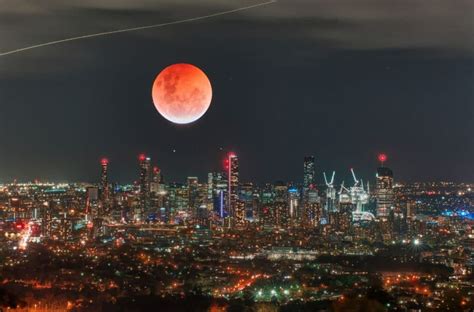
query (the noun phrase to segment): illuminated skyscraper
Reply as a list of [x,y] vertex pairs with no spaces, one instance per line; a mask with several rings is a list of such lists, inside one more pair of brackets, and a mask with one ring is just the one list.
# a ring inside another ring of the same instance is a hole
[[298,189],[295,187],[290,187],[288,190],[288,225],[295,226],[299,224],[301,219],[301,214],[299,202],[300,202],[300,195]]
[[303,225],[309,228],[313,228],[319,225],[321,221],[322,215],[320,200],[320,198],[317,190],[314,186],[309,188],[306,192],[305,198],[304,205],[302,220]]
[[208,175],[208,210],[212,211],[216,215],[221,219],[226,217],[228,213],[226,210],[225,200],[228,187],[227,184],[227,180],[225,176],[222,172],[210,172]]
[[274,203],[275,195],[273,185],[269,184],[265,184],[265,186],[261,188],[259,196],[258,209],[258,213],[259,223],[267,227],[271,227],[275,225],[274,218],[274,212],[273,214],[274,207]]
[[243,224],[245,219],[245,215],[243,206],[238,203],[239,172],[239,163],[237,155],[233,153],[229,153],[226,160],[226,164],[228,185],[227,203],[229,214],[231,218],[231,224],[239,225]]
[[154,166],[152,172],[152,178],[150,184],[150,192],[152,196],[156,197],[158,196],[160,191],[161,191],[160,187],[161,183],[161,171],[158,167]]
[[102,158],[101,161],[101,168],[100,189],[100,196],[101,200],[105,202],[109,199],[109,194],[108,173],[108,166],[109,162],[107,158]]
[[239,200],[244,203],[245,207],[245,218],[249,220],[254,220],[258,219],[258,213],[257,215],[258,207],[258,194],[255,193],[255,189],[253,184],[251,183],[244,183],[246,184],[241,184],[240,189],[239,196]]
[[274,190],[274,194],[273,215],[274,225],[281,227],[285,227],[288,226],[289,218],[289,211],[288,188],[286,184],[281,181],[275,182]]
[[198,213],[197,213],[201,203],[201,201],[199,197],[199,192],[200,188],[199,187],[198,178],[196,177],[188,177],[187,179],[188,197],[188,201],[189,209],[188,214],[194,218],[196,218]]
[[139,157],[139,202],[138,211],[136,211],[134,219],[138,221],[144,221],[146,217],[146,213],[147,213],[149,209],[150,189],[150,179],[151,159],[144,154],[140,154]]
[[378,158],[381,163],[381,167],[377,168],[376,183],[376,190],[375,194],[376,198],[376,213],[378,218],[386,219],[389,215],[391,210],[394,206],[393,176],[392,170],[384,166],[384,163],[388,157],[384,154],[380,154]]
[[86,198],[85,217],[85,221],[92,226],[92,221],[97,219],[100,215],[99,206],[100,208],[99,201],[99,188],[97,187],[87,187],[86,190]]
[[159,168],[155,166],[153,169],[153,173],[152,182],[157,183],[158,183],[158,184],[162,182],[161,179],[161,172],[160,168]]
[[326,190],[325,198],[326,196],[325,205],[325,213],[329,215],[329,214],[334,213],[337,209],[335,202],[336,202],[336,191],[334,186],[334,182],[335,172],[334,170],[331,177],[331,180],[328,180],[328,179],[325,172],[323,174],[325,183],[327,187]]
[[110,192],[108,180],[108,166],[109,162],[107,158],[102,158],[101,161],[101,169],[100,184],[99,189],[100,193],[100,207],[99,216],[102,216],[110,211],[110,204],[109,200]]
[[168,213],[167,213],[169,221],[173,223],[177,223],[181,222],[190,217],[189,208],[190,207],[189,202],[189,189],[187,184],[179,183],[170,183],[168,186],[168,208],[167,206]]
[[304,170],[303,183],[303,187],[304,191],[305,191],[311,187],[309,186],[315,184],[315,160],[314,156],[307,156],[305,157],[304,158]]

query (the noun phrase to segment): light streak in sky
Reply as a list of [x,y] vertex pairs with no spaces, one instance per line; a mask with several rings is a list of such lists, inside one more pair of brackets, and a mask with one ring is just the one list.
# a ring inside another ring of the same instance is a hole
[[142,30],[154,28],[158,28],[168,26],[197,21],[229,14],[250,9],[267,5],[277,2],[276,0],[272,0],[265,2],[256,4],[235,9],[202,16],[180,20],[171,22],[149,25],[130,28],[109,31],[79,36],[53,41],[43,43],[29,46],[17,49],[4,52],[0,52],[0,57],[30,50],[47,46],[79,40],[115,34]]

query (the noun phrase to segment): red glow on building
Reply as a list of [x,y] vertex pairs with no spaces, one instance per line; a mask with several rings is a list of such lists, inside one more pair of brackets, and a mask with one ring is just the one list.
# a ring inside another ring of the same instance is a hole
[[229,152],[228,155],[229,160],[231,158],[237,157],[236,156],[236,154],[232,152]]
[[223,166],[225,170],[228,170],[229,168],[229,158],[227,158],[224,160],[224,164]]
[[109,161],[107,158],[102,158],[101,161],[101,165],[105,166],[108,165]]
[[16,222],[15,226],[17,230],[22,230],[26,228],[26,226],[25,222],[24,222],[21,220],[20,220]]
[[153,171],[155,174],[160,172],[160,168],[155,166],[153,169]]
[[378,155],[378,160],[383,164],[387,159],[387,155],[383,153],[382,153]]
[[141,153],[138,157],[139,161],[145,161],[146,159],[146,155],[142,153],[142,155]]

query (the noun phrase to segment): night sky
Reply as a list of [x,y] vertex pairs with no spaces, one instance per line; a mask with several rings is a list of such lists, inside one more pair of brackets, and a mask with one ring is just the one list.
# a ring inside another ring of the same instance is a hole
[[[322,181],[322,171],[336,170],[336,180],[349,177],[348,169],[353,166],[363,179],[374,178],[377,152],[387,152],[396,180],[413,181],[445,180],[474,181],[474,91],[474,2],[470,0],[281,0],[277,3],[242,12],[184,24],[88,39],[51,46],[0,57],[0,181],[40,179],[58,181],[98,181],[100,157],[109,157],[111,181],[130,182],[138,177],[137,155],[145,151],[161,169],[168,180],[183,181],[188,174],[202,177],[221,166],[221,148],[239,154],[242,181],[272,182],[278,179],[301,182],[304,155],[313,154],[317,159],[318,179]],[[73,36],[184,19],[255,4],[259,0],[68,0],[0,0],[0,52]],[[192,63],[204,70],[212,82],[214,95],[210,109],[198,122],[186,126],[173,125],[158,114],[151,100],[151,88],[154,78],[164,67],[177,62]]]

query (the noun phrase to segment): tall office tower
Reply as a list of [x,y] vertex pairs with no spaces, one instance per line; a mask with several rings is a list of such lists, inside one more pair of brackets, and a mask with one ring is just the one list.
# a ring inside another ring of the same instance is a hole
[[207,206],[209,211],[212,211],[213,209],[213,201],[212,203],[213,197],[213,174],[212,172],[208,172],[207,179]]
[[209,212],[214,210],[214,173],[210,172],[208,173],[207,186],[207,208]]
[[301,192],[301,197],[302,205],[301,205],[303,209],[305,208],[306,204],[307,197],[307,193],[309,189],[314,187],[315,185],[315,160],[314,156],[305,156],[304,158],[303,185]]
[[245,209],[245,219],[255,220],[259,217],[255,214],[257,209],[255,206],[257,202],[255,200],[254,187],[252,183],[246,183],[241,185],[239,193],[239,200],[243,202],[245,206],[244,211]]
[[275,196],[274,189],[273,185],[269,184],[265,184],[265,186],[261,188],[259,196],[258,215],[259,220],[259,224],[270,227],[275,225],[273,209]]
[[109,199],[109,195],[108,172],[108,166],[109,162],[107,158],[102,158],[100,163],[101,165],[100,187],[100,199],[105,202]]
[[189,189],[187,185],[182,183],[170,183],[168,186],[168,205],[167,210],[168,220],[173,223],[179,222],[183,221],[189,217]]
[[208,190],[207,194],[208,206],[208,210],[214,212],[212,213],[222,219],[226,217],[227,215],[225,203],[227,190],[227,180],[224,174],[220,172],[210,172],[208,175]]
[[331,180],[328,180],[325,171],[323,174],[326,186],[327,186],[325,194],[325,212],[328,216],[337,211],[336,202],[336,191],[334,185],[335,170],[332,174]]
[[201,226],[210,227],[210,213],[207,203],[208,203],[207,194],[208,189],[206,183],[198,183],[194,192],[193,201],[194,199],[194,207],[195,207],[193,216],[195,224],[197,224]]
[[279,181],[275,183],[274,190],[274,196],[273,213],[274,225],[280,227],[284,227],[288,226],[289,222],[289,210],[288,191],[288,187],[283,181]]
[[300,197],[298,189],[296,187],[292,187],[288,189],[288,225],[295,226],[299,224],[302,216],[299,203],[300,201]]
[[166,195],[166,191],[165,186],[162,182],[161,174],[161,170],[158,167],[154,166],[152,172],[152,178],[150,184],[150,194],[152,198],[151,199],[151,207],[158,208],[163,208],[164,206],[164,195]]
[[304,159],[304,166],[303,187],[303,192],[309,189],[310,185],[315,184],[315,160],[314,156],[305,156]]
[[99,217],[99,207],[98,203],[99,195],[99,189],[96,187],[87,187],[86,190],[86,211],[85,213],[86,221],[90,221],[95,218]]
[[101,166],[100,187],[99,185],[100,203],[99,211],[98,216],[103,216],[109,213],[110,211],[110,200],[109,202],[110,194],[110,190],[108,180],[108,168],[109,162],[107,158],[102,158],[100,162]]
[[47,238],[50,238],[52,233],[52,229],[53,211],[55,205],[55,201],[45,201],[42,206],[41,209],[42,210],[41,215],[41,227],[42,235]]
[[152,183],[153,182],[158,184],[161,183],[161,171],[158,166],[157,168],[156,165],[153,169]]
[[228,187],[227,200],[227,205],[230,218],[230,224],[240,225],[244,223],[244,214],[243,207],[238,202],[239,173],[239,163],[237,155],[233,153],[229,153],[226,160],[227,180]]
[[151,159],[144,154],[140,154],[138,158],[139,162],[139,202],[138,209],[135,213],[134,219],[137,221],[145,221],[146,217],[146,213],[147,213],[149,209],[150,189],[150,177]]
[[387,156],[385,154],[381,154],[377,157],[381,163],[381,167],[377,168],[375,197],[376,197],[376,213],[378,218],[385,219],[389,216],[391,210],[394,206],[393,176],[392,170],[384,166],[384,162],[387,160]]
[[200,206],[199,197],[199,187],[198,178],[196,177],[189,177],[187,178],[188,198],[188,202],[189,208],[188,212],[191,217],[192,215],[192,218],[196,218],[197,214],[197,212]]
[[305,227],[312,228],[316,227],[320,224],[322,217],[322,213],[321,209],[320,198],[317,189],[314,187],[310,187],[307,191],[305,196],[303,214],[302,219],[302,223]]

